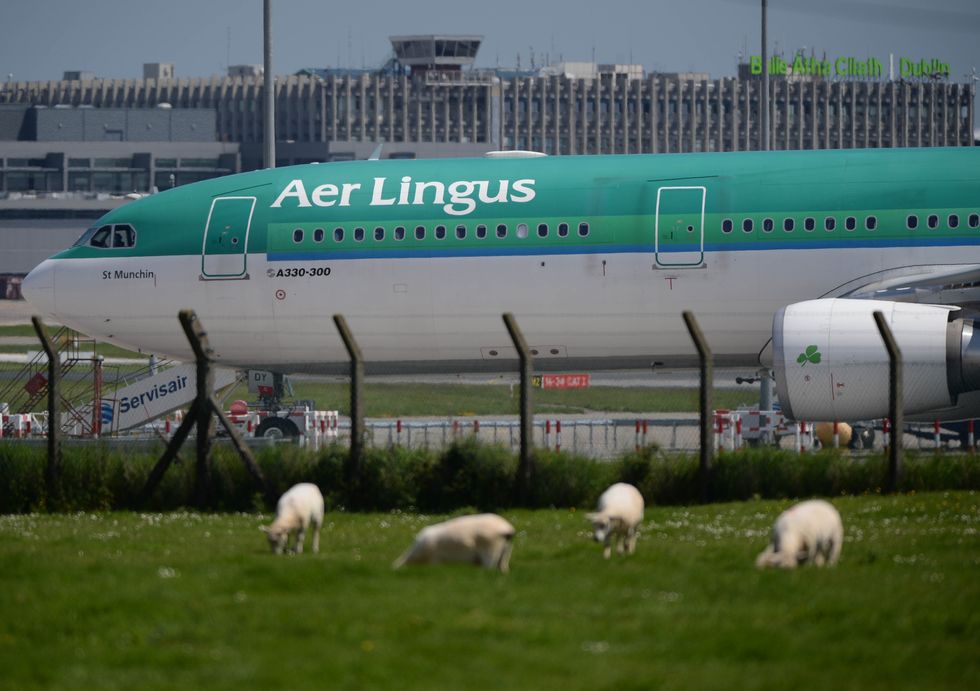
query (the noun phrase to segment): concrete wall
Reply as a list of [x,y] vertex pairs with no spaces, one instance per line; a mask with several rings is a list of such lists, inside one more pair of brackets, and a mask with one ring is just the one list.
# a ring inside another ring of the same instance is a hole
[[214,109],[161,109],[147,108],[125,109],[103,108],[37,108],[36,112],[36,140],[41,141],[129,141],[216,142],[216,115]]

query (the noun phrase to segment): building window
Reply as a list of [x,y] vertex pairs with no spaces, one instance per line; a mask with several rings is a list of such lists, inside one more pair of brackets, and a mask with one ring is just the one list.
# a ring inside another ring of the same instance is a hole
[[763,221],[763,231],[768,233],[772,232],[774,227],[774,221],[770,218],[765,218]]
[[578,228],[578,232],[579,236],[584,237],[588,236],[590,231],[589,222],[580,222]]
[[808,232],[812,232],[815,228],[815,219],[812,217],[806,217],[804,220],[804,229]]
[[364,240],[365,232],[363,227],[355,227],[354,232],[354,240],[357,242],[361,242]]
[[743,220],[742,224],[742,228],[743,232],[748,233],[752,233],[754,226],[752,218],[748,218]]
[[374,240],[379,242],[384,240],[385,233],[385,229],[379,226],[374,229]]
[[482,239],[486,238],[487,234],[487,226],[482,224],[476,225],[476,234],[477,238]]
[[836,226],[836,218],[827,216],[829,217],[825,217],[825,229],[829,232],[834,230]]
[[559,237],[567,237],[569,231],[569,227],[567,223],[559,223],[557,230]]
[[394,229],[394,239],[397,241],[401,241],[405,239],[406,233],[406,229],[402,226],[396,226]]
[[319,243],[323,242],[325,236],[325,232],[323,228],[316,228],[314,231],[314,242]]
[[856,227],[856,218],[849,216],[845,218],[845,229],[848,231],[854,231]]
[[528,225],[525,223],[519,223],[516,228],[516,234],[518,238],[523,239],[528,236]]
[[732,232],[733,228],[733,223],[731,219],[724,219],[722,222],[722,232],[727,234]]
[[793,232],[795,226],[795,222],[793,218],[785,218],[783,222],[783,228],[785,232]]
[[467,230],[465,225],[460,224],[456,226],[455,232],[456,238],[461,240],[466,238],[466,231]]
[[304,236],[304,231],[300,228],[296,228],[293,233],[293,243],[302,243]]
[[423,240],[425,237],[425,227],[420,225],[415,227],[415,238],[418,240]]
[[872,215],[873,216],[867,216],[865,220],[865,226],[867,230],[875,230],[877,225],[877,221],[876,217]]
[[950,214],[948,218],[948,225],[950,229],[956,229],[959,224],[959,219],[957,214]]
[[505,238],[507,234],[507,224],[498,224],[496,227],[496,236],[499,238]]
[[344,238],[344,229],[340,227],[336,227],[333,232],[333,237],[335,242],[342,242]]
[[446,227],[443,225],[437,225],[434,232],[436,239],[441,240],[445,239],[446,235]]
[[927,218],[927,225],[929,229],[936,229],[938,226],[938,215],[934,214],[930,214]]

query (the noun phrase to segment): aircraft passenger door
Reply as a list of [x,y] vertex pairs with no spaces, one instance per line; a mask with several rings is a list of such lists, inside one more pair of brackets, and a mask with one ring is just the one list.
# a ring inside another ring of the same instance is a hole
[[657,191],[655,217],[655,252],[657,265],[667,267],[700,267],[704,259],[704,217],[706,190],[705,186],[660,186]]
[[221,197],[213,199],[204,234],[202,253],[202,279],[246,279],[247,244],[250,225],[256,201],[256,197]]

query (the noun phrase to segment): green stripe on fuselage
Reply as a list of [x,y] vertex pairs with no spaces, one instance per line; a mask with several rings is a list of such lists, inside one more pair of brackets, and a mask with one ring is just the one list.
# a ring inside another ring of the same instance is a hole
[[[612,245],[635,246],[652,245],[657,193],[659,187],[703,186],[705,190],[704,242],[710,249],[824,246],[828,245],[930,243],[975,245],[980,230],[968,226],[969,215],[980,213],[980,150],[960,149],[867,150],[486,159],[364,161],[297,166],[224,177],[180,187],[127,204],[106,214],[97,224],[130,222],[137,230],[137,245],[127,249],[70,248],[57,257],[200,255],[209,211],[215,197],[253,196],[257,199],[247,247],[249,253],[305,251],[330,254],[396,247],[403,252],[449,246],[511,249],[538,247],[545,253],[579,247],[585,252]],[[415,183],[439,183],[445,191],[441,204],[433,187],[426,187],[415,205]],[[483,204],[468,183],[486,182],[486,196],[502,200]],[[920,216],[917,230],[907,230],[905,219],[910,213]],[[934,212],[941,219],[937,230],[927,228],[926,217]],[[392,231],[398,224],[406,227],[406,240],[395,241]],[[365,241],[356,244],[352,237],[354,227],[365,228]],[[456,224],[466,224],[468,236],[462,241],[455,237]],[[877,218],[876,230],[865,230],[864,219],[871,214]],[[496,238],[495,225],[508,224],[507,238]],[[345,228],[344,242],[333,242],[333,228]],[[784,232],[782,223],[789,216],[796,222],[793,233]],[[843,225],[847,216],[856,217],[856,230],[848,232]],[[568,237],[557,236],[557,223],[569,223]],[[304,193],[282,196],[296,180]],[[385,227],[385,239],[378,243],[373,234],[375,226]],[[803,226],[806,216],[815,218],[815,230],[807,233]],[[425,240],[415,240],[414,226],[426,226]],[[826,216],[837,219],[834,232],[823,229]],[[773,218],[774,230],[766,234],[761,226],[765,218]],[[487,238],[476,238],[475,226],[488,225]],[[446,239],[435,239],[434,227],[446,225]],[[753,219],[753,232],[744,233],[741,225],[744,218]],[[304,230],[302,243],[293,243],[292,234],[297,227]],[[550,226],[546,239],[536,235],[540,222]],[[527,223],[527,238],[517,238],[517,224]],[[589,235],[578,236],[578,223],[589,222]],[[325,240],[315,244],[313,230],[322,226]],[[958,215],[959,227],[951,230],[947,222],[950,214]],[[721,232],[726,217],[734,222],[731,234]],[[500,180],[506,180],[509,198],[503,202]],[[404,177],[410,178],[408,197],[401,194]],[[341,193],[345,184],[351,186],[344,207]],[[313,201],[315,189],[332,186],[321,190],[319,207]],[[457,201],[450,203],[450,188],[456,183]],[[661,224],[673,222],[664,214]]]

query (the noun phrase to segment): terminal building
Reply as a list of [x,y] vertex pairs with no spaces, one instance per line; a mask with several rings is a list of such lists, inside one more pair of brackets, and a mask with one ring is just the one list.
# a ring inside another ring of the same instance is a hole
[[[392,36],[392,58],[378,70],[310,69],[276,79],[277,164],[365,157],[383,140],[385,157],[424,157],[480,154],[490,149],[531,149],[554,155],[754,150],[759,149],[761,78],[742,65],[735,76],[714,78],[702,73],[646,73],[640,65],[561,63],[533,70],[473,69],[481,38],[477,36]],[[781,74],[771,76],[770,140],[772,149],[802,149],[973,145],[974,85],[926,77],[909,80],[865,76],[845,78]],[[262,167],[263,85],[261,69],[235,65],[233,76],[201,78],[151,76],[140,80],[78,79],[44,82],[12,82],[0,89],[0,104],[15,104],[35,109],[94,108],[101,115],[106,111],[151,113],[163,105],[176,113],[213,112],[213,142],[238,147],[241,170]],[[118,127],[106,121],[89,128],[106,139],[120,136]],[[172,74],[172,64],[146,65],[145,74]],[[40,114],[38,138],[53,136],[40,125],[54,117]],[[228,157],[208,167],[215,172],[228,169]],[[144,142],[146,132],[160,133],[141,122],[136,125]],[[183,135],[161,141],[192,141]],[[199,159],[219,158],[201,153]]]

